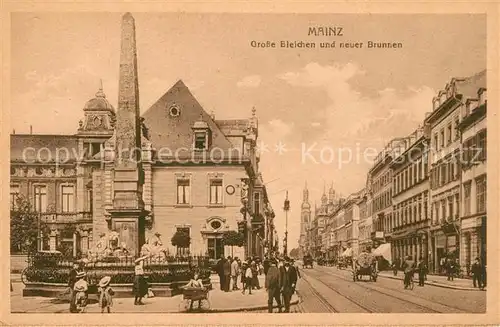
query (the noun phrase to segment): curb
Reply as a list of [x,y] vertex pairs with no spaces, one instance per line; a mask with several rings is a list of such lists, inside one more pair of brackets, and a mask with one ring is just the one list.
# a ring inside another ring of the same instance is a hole
[[[246,307],[235,308],[221,309],[210,309],[209,312],[212,313],[236,312],[253,311],[263,310],[267,310],[269,306],[265,305],[258,305],[260,306]],[[299,304],[300,301],[301,300],[297,299],[290,302],[290,306]],[[278,308],[277,305],[274,305],[273,308]]]
[[[449,285],[442,284],[438,282],[430,281],[425,281],[424,284],[431,286],[433,286],[443,288],[460,290],[469,291],[482,291],[479,289],[468,287],[464,287]],[[402,280],[403,279],[393,276],[379,274],[378,277],[380,277],[398,280]]]

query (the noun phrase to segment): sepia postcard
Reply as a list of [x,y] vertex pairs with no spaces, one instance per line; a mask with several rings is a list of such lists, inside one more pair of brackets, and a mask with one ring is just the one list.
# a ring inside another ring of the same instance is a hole
[[3,8],[2,161],[4,168],[2,178],[2,273],[5,291],[0,322],[16,325],[396,325],[499,324],[498,299],[498,101],[498,3],[307,3],[213,3],[6,1]]

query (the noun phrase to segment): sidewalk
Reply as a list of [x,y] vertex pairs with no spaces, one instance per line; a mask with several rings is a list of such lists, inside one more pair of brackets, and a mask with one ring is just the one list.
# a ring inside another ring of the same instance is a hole
[[[473,281],[470,279],[464,279],[456,278],[452,281],[448,281],[446,276],[432,275],[427,275],[427,279],[424,284],[428,285],[445,288],[462,290],[477,291],[481,289],[473,287]],[[394,276],[392,271],[382,271],[378,273],[380,277],[403,280],[404,273],[399,270],[397,276]],[[415,275],[416,281],[414,282],[418,283],[418,278],[416,273]]]
[[[215,276],[217,280],[209,294],[209,299],[211,306],[210,312],[229,312],[267,310],[267,293],[264,288],[252,291],[252,295],[247,294],[243,294],[239,291],[226,292],[220,291],[220,287],[218,281],[218,276]],[[182,294],[174,297],[155,297],[144,300],[145,305],[141,306],[137,306],[133,304],[133,298],[120,298],[114,299],[114,303],[112,309],[112,313],[175,313],[184,312],[181,308],[182,298]],[[33,313],[68,313],[69,303],[55,299],[39,297],[22,297],[22,293],[23,283],[14,283],[14,292],[11,292],[11,311],[14,313],[28,312]],[[90,297],[91,303],[87,308],[87,313],[101,313],[96,301],[96,297]],[[296,293],[292,298],[291,305],[295,305],[300,301]],[[264,285],[264,276],[259,276],[260,285]]]

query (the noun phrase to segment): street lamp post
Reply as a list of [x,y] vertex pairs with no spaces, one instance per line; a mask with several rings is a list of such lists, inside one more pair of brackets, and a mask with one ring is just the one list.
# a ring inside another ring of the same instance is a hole
[[290,209],[290,202],[288,199],[288,191],[286,191],[286,198],[284,202],[284,206],[283,209],[285,212],[285,217],[286,221],[285,228],[284,249],[284,256],[287,256],[288,252],[287,251],[287,245],[288,227],[288,212]]

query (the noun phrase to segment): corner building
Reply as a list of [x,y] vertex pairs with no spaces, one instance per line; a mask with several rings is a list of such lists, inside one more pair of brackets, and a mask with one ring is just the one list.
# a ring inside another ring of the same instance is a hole
[[[263,256],[277,241],[274,225],[274,216],[259,169],[259,157],[256,151],[258,124],[254,109],[250,118],[231,120],[217,120],[206,112],[183,82],[179,81],[141,115],[139,108],[139,87],[137,71],[137,51],[135,41],[135,22],[131,14],[123,15],[118,106],[116,111],[107,99],[102,87],[83,107],[83,117],[74,135],[11,134],[11,170],[10,194],[12,206],[17,196],[24,195],[39,214],[40,220],[39,250],[59,250],[73,256],[84,254],[97,243],[104,234],[115,232],[119,234],[119,243],[132,255],[138,255],[142,245],[157,234],[171,254],[207,255],[214,259],[232,254],[242,258],[255,255]],[[245,234],[245,247],[234,247],[234,253],[222,241],[223,232],[241,229]],[[173,248],[170,240],[177,230],[186,231],[192,239],[188,248]],[[138,148],[140,153],[132,153],[121,161],[120,150]]]
[[467,78],[453,78],[446,86],[433,100],[433,110],[426,118],[424,123],[430,127],[431,146],[432,150],[429,158],[432,220],[430,229],[431,235],[431,248],[433,260],[430,270],[436,273],[444,272],[443,264],[446,257],[460,258],[460,210],[461,178],[460,167],[461,135],[459,127],[462,118],[460,114],[468,98],[475,98],[480,87],[485,87],[486,79],[486,70]]

